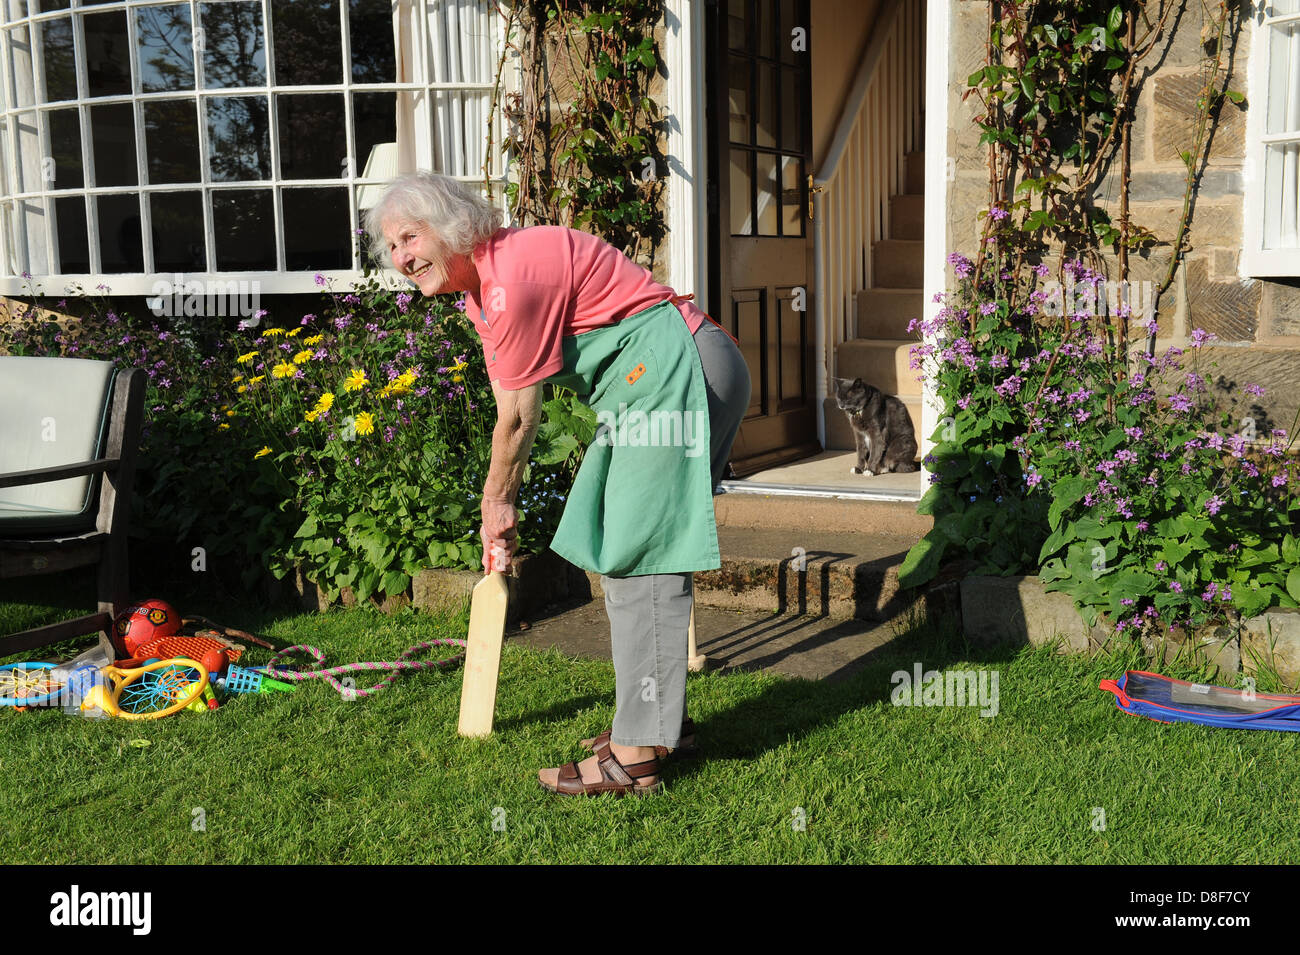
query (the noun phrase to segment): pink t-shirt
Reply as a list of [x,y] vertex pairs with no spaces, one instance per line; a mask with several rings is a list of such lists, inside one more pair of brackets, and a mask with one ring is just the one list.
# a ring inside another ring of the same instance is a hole
[[[650,272],[598,237],[560,226],[536,226],[525,228],[504,228],[474,250],[473,256],[481,282],[479,295],[468,295],[467,314],[481,338],[490,379],[511,391],[538,383],[563,368],[562,338],[606,326],[676,296],[675,290],[654,281]],[[685,300],[677,305],[692,335],[707,318],[701,310]]]

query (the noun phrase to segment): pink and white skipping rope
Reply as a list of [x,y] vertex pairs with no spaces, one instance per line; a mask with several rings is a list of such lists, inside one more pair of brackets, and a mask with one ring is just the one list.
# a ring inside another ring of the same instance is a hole
[[[318,666],[323,666],[325,657],[320,649],[307,645],[296,645],[275,653],[265,667],[257,668],[273,679],[295,682],[316,679],[324,679],[347,699],[370,697],[392,685],[401,671],[440,669],[448,668],[462,661],[465,655],[463,651],[467,644],[467,640],[451,638],[419,643],[402,652],[395,662],[360,662],[328,668],[300,671],[276,669],[277,665],[283,658],[296,653],[310,655]],[[386,671],[390,674],[374,686],[362,689],[346,686],[337,679],[337,675],[361,671]],[[439,646],[453,646],[462,648],[462,652],[442,660],[428,661],[413,661],[408,659],[422,651]]]

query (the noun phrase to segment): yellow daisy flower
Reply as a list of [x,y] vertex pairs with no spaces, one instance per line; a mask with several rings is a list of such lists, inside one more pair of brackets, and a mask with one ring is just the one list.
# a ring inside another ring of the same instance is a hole
[[249,385],[253,385],[265,379],[265,375],[259,375],[259,376],[249,379]]
[[273,372],[274,377],[281,378],[291,377],[297,372],[297,366],[288,362],[281,362],[274,367]]
[[362,412],[356,416],[355,423],[355,430],[357,434],[364,435],[368,435],[374,431],[374,416],[368,412]]
[[276,337],[285,335],[285,329],[276,327],[278,328],[269,328],[263,333],[264,337]]
[[333,393],[325,392],[317,399],[316,408],[320,411],[326,411],[332,408],[335,401],[335,397]]
[[288,332],[286,337],[293,338],[300,334],[302,330],[302,326],[296,327]]
[[231,417],[235,416],[236,412],[233,410],[228,410],[227,409],[226,414],[227,417]]
[[463,382],[463,376],[457,374],[452,376],[451,380],[456,383]]
[[218,430],[228,430],[230,427],[230,425],[226,423],[220,423],[218,426]]
[[243,381],[244,377],[243,375],[237,375],[232,379],[232,383],[237,383]]
[[358,391],[365,387],[369,382],[364,370],[356,369],[349,375],[344,384],[344,390],[348,392]]
[[273,452],[269,446],[265,446],[254,455],[255,459],[272,454]]
[[314,336],[304,339],[303,344],[309,346],[317,345],[324,340],[324,334],[319,334]]
[[245,393],[248,389],[248,385],[244,385],[240,384],[237,390],[238,393]]
[[309,349],[296,353],[293,357],[293,363],[296,365],[302,365],[309,361],[313,356],[313,352]]
[[461,371],[465,370],[468,366],[468,362],[462,361],[454,364],[450,366],[449,370],[454,371]]
[[320,413],[319,408],[314,410],[310,411],[305,414],[305,420],[309,422],[314,422],[318,417]]
[[250,363],[253,359],[257,357],[258,353],[257,351],[253,351],[241,355],[236,358],[237,362],[243,364]]

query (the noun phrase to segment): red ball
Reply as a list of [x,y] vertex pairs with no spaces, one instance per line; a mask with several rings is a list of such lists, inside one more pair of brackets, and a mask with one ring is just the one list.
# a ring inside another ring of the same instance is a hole
[[150,641],[159,637],[172,636],[180,632],[182,623],[180,615],[173,606],[160,599],[149,599],[126,609],[114,621],[114,639],[126,656],[133,657],[139,648]]
[[200,661],[209,674],[215,678],[215,675],[224,670],[228,662],[228,658],[224,650],[215,648],[205,652]]

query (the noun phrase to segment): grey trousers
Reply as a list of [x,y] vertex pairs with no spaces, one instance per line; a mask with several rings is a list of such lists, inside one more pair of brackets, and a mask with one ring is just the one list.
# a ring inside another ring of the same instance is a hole
[[[693,584],[690,573],[601,578],[611,630],[612,654],[616,672],[616,710],[611,739],[621,745],[677,747],[684,717],[689,623],[693,606]],[[693,336],[701,359],[707,392],[711,442],[710,457],[714,487],[721,480],[736,434],[750,402],[751,384],[748,369],[739,349],[719,327],[706,320]]]

